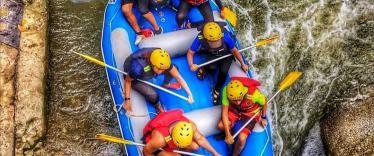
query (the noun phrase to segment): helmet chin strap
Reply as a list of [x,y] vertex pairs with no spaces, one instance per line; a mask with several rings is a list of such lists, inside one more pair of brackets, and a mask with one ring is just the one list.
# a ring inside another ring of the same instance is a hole
[[222,39],[220,39],[216,41],[207,41],[207,42],[211,48],[217,48],[221,46],[222,46],[223,42],[222,43]]

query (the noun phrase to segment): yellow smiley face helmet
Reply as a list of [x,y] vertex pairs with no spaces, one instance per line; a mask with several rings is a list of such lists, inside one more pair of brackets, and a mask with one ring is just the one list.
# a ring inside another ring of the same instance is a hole
[[179,121],[175,126],[172,131],[172,138],[175,145],[180,148],[185,148],[189,146],[192,142],[193,138],[193,135],[192,124],[188,122],[183,121]]
[[227,86],[226,93],[227,91],[227,96],[229,100],[242,100],[246,94],[248,89],[243,85],[243,83],[237,80],[232,80],[232,82],[231,80]]
[[211,41],[216,41],[222,38],[223,37],[223,33],[220,26],[217,23],[213,22],[209,22],[205,24],[203,28],[203,35],[206,40]]
[[171,65],[171,59],[167,51],[166,51],[162,49],[156,49],[151,53],[150,60],[151,64],[157,68],[163,70],[164,70],[168,69]]

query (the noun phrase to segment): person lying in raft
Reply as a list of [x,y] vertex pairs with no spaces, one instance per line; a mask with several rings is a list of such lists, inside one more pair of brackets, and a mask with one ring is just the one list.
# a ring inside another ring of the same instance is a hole
[[[215,21],[214,20],[213,12],[208,0],[181,0],[179,6],[179,8],[177,12],[177,23],[180,29],[181,27],[182,29],[184,22],[184,21],[188,13],[191,9],[193,7],[197,7],[199,11],[202,15],[204,19],[204,23],[211,22]],[[218,6],[221,11],[220,15],[221,15],[222,18],[224,18],[223,10],[224,8],[222,4],[221,0],[214,0],[215,2]],[[186,27],[188,26],[183,26]]]
[[209,22],[203,26],[203,30],[201,34],[193,41],[193,43],[187,53],[187,58],[190,69],[194,71],[198,70],[197,75],[200,80],[204,79],[206,72],[213,74],[217,67],[219,72],[217,78],[217,82],[215,85],[213,93],[213,100],[214,104],[217,104],[219,95],[221,88],[225,81],[230,67],[234,57],[229,57],[216,62],[205,66],[201,68],[197,67],[199,66],[193,62],[193,58],[194,54],[198,51],[202,52],[207,55],[207,61],[223,56],[232,52],[236,59],[240,62],[242,70],[245,72],[248,72],[248,66],[244,62],[242,56],[237,49],[233,40],[228,33],[222,32],[221,26],[214,22]]
[[233,144],[234,140],[232,135],[231,130],[237,121],[241,122],[243,124],[253,117],[257,112],[261,111],[249,124],[249,125],[244,128],[242,132],[240,132],[238,141],[235,145],[233,153],[234,156],[238,156],[246,144],[246,140],[249,135],[257,122],[261,122],[262,126],[266,127],[267,123],[266,118],[267,100],[265,96],[260,91],[257,87],[261,84],[254,79],[241,77],[236,77],[231,79],[227,86],[223,88],[222,103],[222,113],[221,120],[217,127],[225,132],[225,142],[228,144]]
[[[127,20],[131,26],[134,30],[136,34],[135,45],[139,44],[143,37],[139,26],[136,18],[133,12],[132,13],[132,8],[135,0],[122,0],[122,11],[124,14]],[[150,3],[149,0],[137,0],[136,3],[137,3],[139,12],[141,13],[143,17],[147,19],[153,27],[155,31],[153,32],[156,34],[160,34],[163,32],[162,31],[161,27],[159,27],[156,21],[154,16],[149,10]],[[164,3],[169,0],[158,0],[154,3],[164,4]]]
[[[175,156],[180,155],[172,151],[174,150],[178,150],[193,151],[197,150],[200,146],[206,149],[210,152],[215,156],[219,156],[220,155],[210,144],[204,136],[200,133],[195,124],[183,115],[183,111],[179,109],[175,109],[167,112],[160,113],[153,119],[148,122],[143,130],[143,139],[145,143],[145,147],[143,149],[143,154],[146,156],[156,155],[169,156]],[[160,148],[165,149],[161,152]]]
[[[124,63],[124,71],[128,73],[128,75],[124,77],[125,81],[125,85],[123,93],[124,95],[124,103],[123,107],[129,112],[132,112],[130,101],[130,89],[133,88],[145,97],[149,101],[154,105],[158,112],[165,112],[159,100],[159,96],[155,90],[155,89],[148,85],[137,80],[138,79],[145,80],[149,80],[161,74],[165,75],[163,86],[167,88],[176,89],[183,87],[188,95],[188,102],[193,104],[193,98],[190,90],[184,79],[180,75],[176,66],[171,63],[171,59],[169,55],[165,50],[158,48],[143,48],[127,57]],[[177,83],[169,83],[173,77],[177,80]]]

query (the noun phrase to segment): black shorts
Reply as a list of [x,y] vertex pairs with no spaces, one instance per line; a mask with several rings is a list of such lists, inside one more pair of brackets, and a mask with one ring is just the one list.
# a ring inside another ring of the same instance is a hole
[[149,1],[147,0],[122,0],[121,5],[129,4],[133,3],[133,5],[137,5],[139,12],[143,15],[148,13],[149,11]]
[[134,3],[134,0],[122,0],[121,4],[123,5],[127,4]]
[[152,153],[156,156],[158,155],[163,151],[159,149],[156,151]]

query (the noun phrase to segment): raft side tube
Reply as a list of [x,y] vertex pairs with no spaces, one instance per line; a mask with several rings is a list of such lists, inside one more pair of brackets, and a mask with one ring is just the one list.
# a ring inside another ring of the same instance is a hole
[[[132,52],[131,46],[128,39],[127,38],[129,37],[127,32],[125,29],[121,28],[117,28],[111,32],[110,39],[112,47],[113,54],[115,58],[116,68],[122,71],[124,70],[123,65],[123,64],[125,60]],[[123,83],[123,74],[117,73],[117,74],[119,77],[122,85]]]
[[[129,132],[131,131],[133,139],[137,142],[141,142],[142,135],[142,130],[144,126],[150,119],[145,98],[136,91],[132,89],[131,90],[131,100],[133,112],[134,112],[138,113],[134,115],[147,115],[149,116],[143,117],[131,117],[130,119],[132,124],[131,125],[132,130],[136,130],[135,131],[127,130],[123,130]],[[128,39],[129,38],[128,34],[126,30],[122,28],[117,28],[111,32],[111,41],[113,54],[116,62],[117,68],[123,71],[123,65],[125,60],[133,51],[131,47],[131,45]],[[119,73],[117,73],[118,78],[119,77],[122,88],[123,89],[125,84],[124,82],[124,78],[123,74]],[[124,110],[120,113],[124,113],[125,111]],[[120,105],[122,104],[118,104],[116,105]],[[138,130],[141,129],[140,131]]]
[[[150,48],[155,47],[164,49],[168,51],[171,57],[175,57],[186,54],[186,53],[199,33],[199,32],[196,28],[193,28],[189,29],[185,29],[171,32],[165,33],[151,37],[146,38],[142,40],[139,44],[139,48]],[[213,11],[214,18],[216,22],[225,22],[225,20],[221,18],[219,12],[215,11]],[[228,27],[226,24],[225,28],[229,31]]]
[[192,111],[184,114],[187,118],[193,121],[196,125],[198,129],[204,136],[208,136],[216,134],[217,134],[221,131],[218,128],[218,124],[221,118],[221,106],[213,106],[215,107],[211,107],[203,109]]
[[192,43],[199,33],[196,28],[191,28],[193,29],[185,29],[162,34],[147,38],[142,40],[140,44],[139,43],[139,48],[146,48],[155,47],[164,49],[168,51],[171,57],[174,57],[179,56],[185,54],[192,44]]

